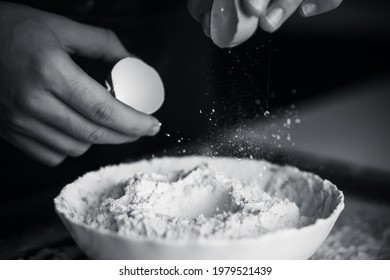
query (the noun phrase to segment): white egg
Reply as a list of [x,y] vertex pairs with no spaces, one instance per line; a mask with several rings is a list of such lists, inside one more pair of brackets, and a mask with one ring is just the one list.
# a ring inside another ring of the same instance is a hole
[[259,20],[256,16],[249,15],[245,13],[240,0],[214,0],[211,13],[211,22],[210,28],[211,38],[216,45],[222,48],[228,48],[236,46],[242,43],[251,37],[257,29]]
[[152,114],[160,108],[164,100],[164,87],[161,79],[156,70],[139,59],[132,57],[128,57],[119,61],[113,68],[110,77],[111,79],[106,82],[108,89],[118,100],[137,110],[148,114]]

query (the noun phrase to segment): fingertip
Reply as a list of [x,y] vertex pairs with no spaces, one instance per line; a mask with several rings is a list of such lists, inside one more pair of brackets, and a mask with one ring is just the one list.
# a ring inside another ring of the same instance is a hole
[[153,116],[137,111],[142,115],[139,115],[138,129],[137,130],[136,135],[141,136],[153,136],[157,134],[160,130],[161,126],[161,124],[159,120]]
[[102,33],[106,35],[101,37],[101,41],[99,41],[99,44],[103,44],[105,46],[100,48],[100,50],[99,50],[102,54],[101,58],[106,61],[110,63],[115,63],[123,58],[131,56],[130,52],[129,52],[123,44],[121,40],[115,32],[109,29],[102,29]]
[[127,57],[135,57],[135,55],[131,54],[122,43],[118,38],[118,45],[116,47],[116,56],[113,60],[114,64],[115,63]]
[[120,41],[121,48],[120,46],[121,50],[122,48],[121,53],[122,54],[121,57],[122,55],[121,59],[128,57],[136,57],[135,55],[128,51],[128,49],[124,46],[122,42]]
[[272,26],[269,22],[266,18],[267,17],[262,17],[259,22],[259,25],[262,30],[266,32],[271,33],[275,32],[278,29],[273,26],[273,24]]
[[151,127],[148,134],[149,136],[153,136],[157,134],[160,131],[161,127],[162,124],[156,119],[154,119]]
[[318,5],[316,3],[312,2],[306,2],[301,5],[300,14],[305,17],[310,17],[318,14],[319,13],[318,9]]
[[211,38],[211,13],[206,13],[202,18],[202,26],[204,34],[208,37]]
[[202,15],[197,10],[197,1],[195,0],[188,0],[187,4],[187,8],[190,14],[196,21],[201,22],[200,16]]
[[202,23],[204,15],[211,12],[212,7],[214,0],[188,0],[187,5],[187,7],[192,17],[197,21],[201,23]]
[[66,157],[67,156],[63,155],[62,156],[54,158],[43,159],[37,158],[36,159],[40,161],[44,164],[50,167],[57,167],[63,163],[65,161]]
[[324,1],[312,0],[308,0],[303,2],[300,8],[300,14],[305,17],[309,17],[314,16],[328,12],[337,8],[343,1],[344,0],[332,0]]
[[243,4],[245,12],[249,15],[258,16],[260,16],[264,14],[269,1],[267,0],[243,0]]

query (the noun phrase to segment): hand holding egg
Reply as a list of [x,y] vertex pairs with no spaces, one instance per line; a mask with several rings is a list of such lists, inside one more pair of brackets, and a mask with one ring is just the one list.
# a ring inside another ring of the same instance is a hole
[[[112,31],[79,23],[59,16],[20,5],[0,2],[0,27],[8,26],[0,29],[0,136],[35,159],[47,165],[54,166],[59,164],[68,156],[76,157],[85,153],[92,144],[119,144],[132,142],[143,136],[152,136],[159,132],[160,126],[159,120],[147,114],[156,111],[163,101],[163,88],[161,80],[156,71],[138,59],[132,58],[120,41]],[[102,60],[112,64],[119,61],[113,70],[113,83],[118,99],[111,96],[106,89],[81,69],[72,59],[71,54],[95,60]]]
[[234,47],[242,43],[248,39],[254,34],[258,27],[268,32],[274,32],[299,8],[301,15],[307,17],[317,15],[335,9],[341,4],[342,0],[188,0],[188,8],[192,16],[202,24],[204,33],[211,38],[216,45],[222,48]]

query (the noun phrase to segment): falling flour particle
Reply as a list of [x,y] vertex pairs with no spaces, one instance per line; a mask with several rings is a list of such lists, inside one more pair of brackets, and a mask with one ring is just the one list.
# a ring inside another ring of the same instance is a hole
[[305,217],[299,215],[299,210],[296,204],[285,199],[276,198],[263,191],[256,184],[233,179],[223,174],[218,173],[203,163],[188,171],[178,171],[167,174],[153,174],[137,173],[125,182],[112,188],[101,195],[99,205],[90,208],[84,218],[85,223],[95,227],[107,229],[129,237],[168,240],[234,239],[245,238],[254,238],[266,233],[282,229],[302,227],[306,222]]

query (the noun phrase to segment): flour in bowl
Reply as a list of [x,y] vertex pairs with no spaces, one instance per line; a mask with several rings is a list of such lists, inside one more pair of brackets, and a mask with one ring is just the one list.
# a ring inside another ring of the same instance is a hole
[[102,228],[117,232],[123,236],[151,239],[180,240],[226,239],[254,238],[266,233],[282,229],[303,227],[307,221],[306,217],[300,216],[298,206],[289,200],[277,198],[262,190],[254,182],[250,183],[231,178],[226,174],[218,173],[206,164],[201,164],[187,172],[179,171],[168,174],[155,174],[137,173],[126,182],[111,189],[102,195],[97,206],[91,207],[84,219],[85,223],[98,228]]

